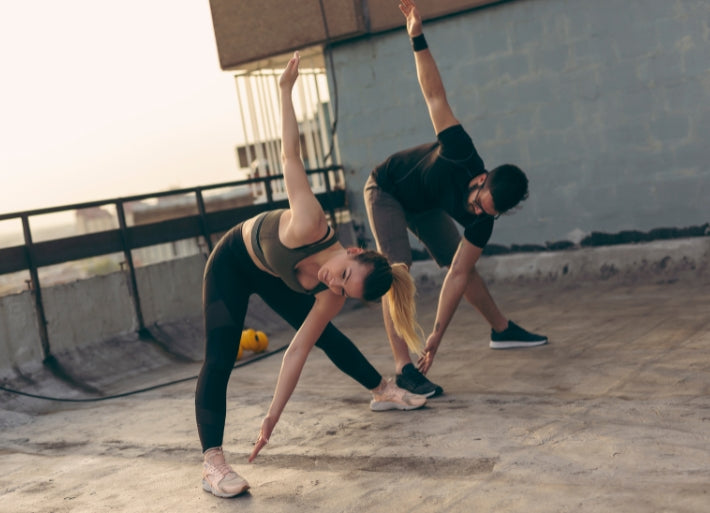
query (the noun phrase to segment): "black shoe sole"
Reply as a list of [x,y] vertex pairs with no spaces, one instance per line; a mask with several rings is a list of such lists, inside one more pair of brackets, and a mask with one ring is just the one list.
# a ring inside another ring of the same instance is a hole
[[430,398],[435,397],[443,394],[443,390],[440,386],[436,385],[435,386],[434,390],[432,390],[427,393],[420,393],[416,391],[401,385],[400,383],[396,382],[397,386],[404,389],[413,394],[420,395],[425,396],[423,397]]

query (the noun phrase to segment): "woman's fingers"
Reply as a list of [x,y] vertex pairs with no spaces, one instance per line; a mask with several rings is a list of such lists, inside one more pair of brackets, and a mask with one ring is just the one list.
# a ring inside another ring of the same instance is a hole
[[260,451],[264,446],[268,444],[268,439],[262,436],[261,432],[258,437],[253,450],[247,461],[251,463],[257,456]]

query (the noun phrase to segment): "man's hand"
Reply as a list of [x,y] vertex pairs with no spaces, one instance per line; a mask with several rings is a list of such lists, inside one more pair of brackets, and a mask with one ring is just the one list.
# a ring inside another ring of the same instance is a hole
[[422,20],[415,4],[413,0],[401,0],[399,7],[401,11],[404,15],[407,21],[407,31],[410,37],[415,37],[422,34]]
[[441,341],[440,336],[432,334],[428,337],[424,352],[417,362],[417,367],[422,374],[426,374],[433,363],[433,361]]
[[260,451],[264,446],[268,444],[271,435],[273,430],[276,423],[268,414],[263,420],[260,432],[255,444],[254,448],[248,460],[251,463],[257,456]]

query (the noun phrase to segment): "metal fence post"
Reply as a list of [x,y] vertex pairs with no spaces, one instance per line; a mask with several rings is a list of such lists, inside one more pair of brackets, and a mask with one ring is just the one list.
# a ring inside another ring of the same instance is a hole
[[40,340],[45,362],[51,357],[51,353],[47,325],[47,321],[45,313],[37,267],[34,260],[33,249],[33,244],[28,215],[22,215],[21,218],[25,243],[25,248],[31,281],[31,291],[34,297],[39,329]]
[[136,314],[139,326],[139,334],[142,336],[149,335],[145,325],[142,313],[134,263],[128,238],[128,230],[125,216],[124,201],[120,199],[115,202],[121,235],[121,240],[126,261],[129,271],[129,281]]
[[202,230],[203,236],[207,245],[208,252],[210,255],[213,249],[213,245],[211,235],[208,226],[206,211],[202,189],[198,187],[195,191],[196,198],[200,220],[200,225]]

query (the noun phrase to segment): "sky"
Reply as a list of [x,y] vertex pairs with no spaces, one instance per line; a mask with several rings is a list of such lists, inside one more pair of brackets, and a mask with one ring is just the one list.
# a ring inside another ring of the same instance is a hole
[[0,214],[241,179],[234,148],[243,141],[233,74],[220,69],[208,0],[177,1],[173,0],[38,0],[28,1],[0,0]]

